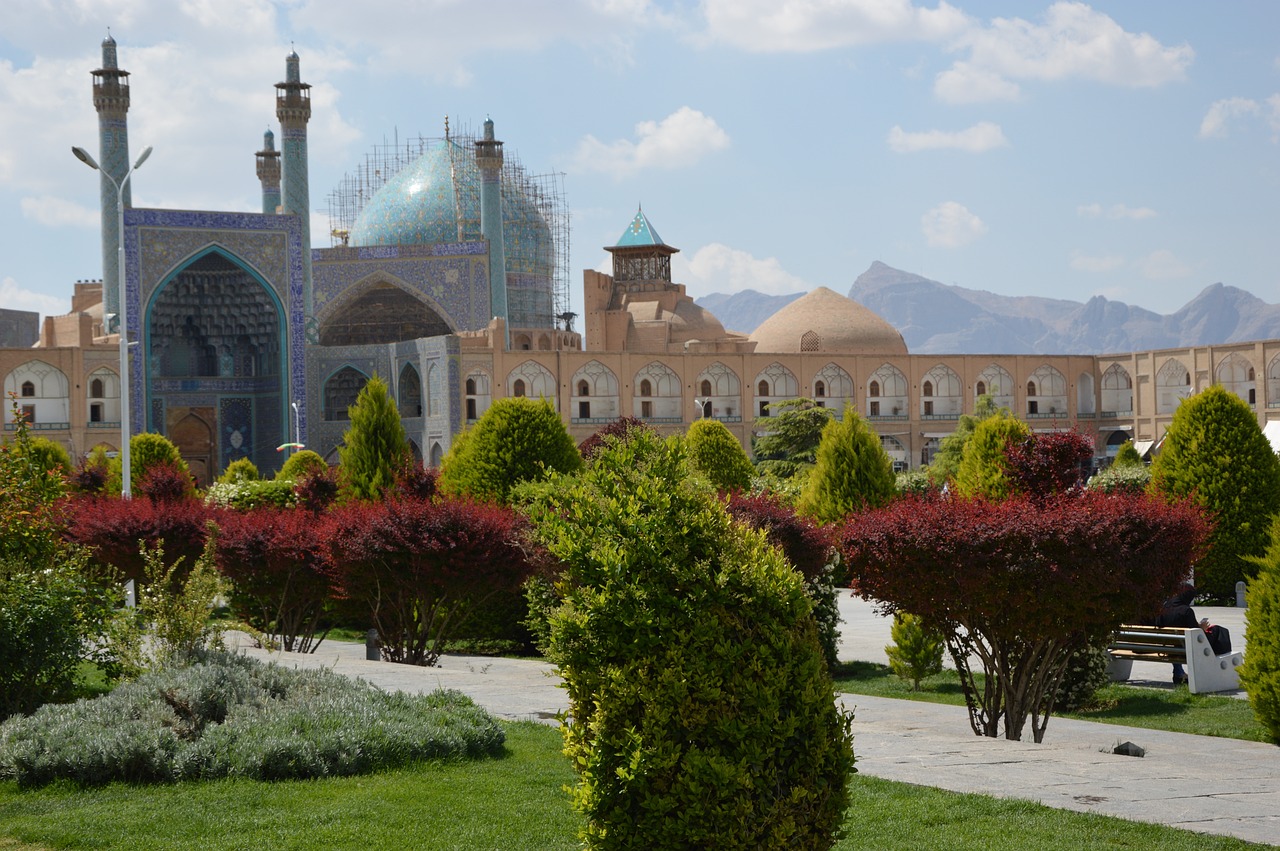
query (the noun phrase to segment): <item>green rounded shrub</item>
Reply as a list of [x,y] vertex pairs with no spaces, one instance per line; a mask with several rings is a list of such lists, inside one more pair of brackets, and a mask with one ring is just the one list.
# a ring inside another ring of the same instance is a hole
[[438,484],[441,491],[452,496],[468,496],[505,503],[510,502],[512,490],[518,483],[542,479],[550,472],[574,472],[583,466],[582,457],[559,416],[549,402],[520,397],[496,400],[473,427],[457,439],[443,462]]
[[704,418],[693,421],[686,434],[687,447],[691,466],[706,477],[719,491],[728,492],[749,489],[754,472],[754,468],[739,441],[725,425],[717,420]]
[[1119,449],[1112,463],[1113,467],[1118,468],[1143,466],[1142,458],[1134,446],[1132,440],[1127,440]]
[[275,476],[276,480],[286,480],[299,481],[311,475],[322,474],[328,472],[328,466],[322,456],[312,450],[304,449],[290,455]]
[[230,484],[243,482],[258,481],[260,477],[258,469],[248,457],[236,459],[229,463],[227,467],[217,481],[224,484]]
[[734,522],[706,484],[691,476],[682,443],[640,433],[627,442],[611,444],[578,476],[553,476],[529,504],[539,539],[564,565],[565,603],[552,614],[551,656],[559,665],[570,700],[564,746],[580,776],[573,802],[586,819],[584,838],[590,848],[647,848],[729,847],[822,848],[833,844],[849,801],[848,780],[854,764],[849,715],[838,709],[801,577],[763,535]]
[[1010,445],[1025,439],[1031,434],[1029,426],[1003,411],[978,423],[964,448],[955,479],[956,490],[964,497],[983,497],[996,500],[1008,497],[1014,489],[1008,474],[1006,452]]
[[[167,462],[171,464],[189,479],[190,471],[176,446],[163,435],[149,432],[134,435],[130,441],[131,490],[136,488],[138,483],[143,480],[151,469]],[[110,460],[107,483],[104,489],[106,493],[119,495],[122,484],[122,457],[118,455]]]
[[1081,644],[1072,651],[1057,690],[1054,705],[1055,711],[1076,711],[1088,705],[1093,699],[1095,693],[1109,683],[1107,647],[1110,641],[1103,641],[1092,644]]

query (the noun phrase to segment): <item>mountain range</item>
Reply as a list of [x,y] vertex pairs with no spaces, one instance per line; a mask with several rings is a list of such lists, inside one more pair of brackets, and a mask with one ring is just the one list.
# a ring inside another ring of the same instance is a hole
[[[1007,296],[938,282],[875,262],[855,280],[847,295],[885,319],[901,333],[912,354],[1101,354],[1218,344],[1280,337],[1280,305],[1267,303],[1244,290],[1219,283],[1210,285],[1175,313],[1165,315],[1096,295],[1086,302],[1030,296]],[[713,313],[727,329],[747,333],[801,294],[770,296],[751,289],[732,294],[710,294],[696,302]]]

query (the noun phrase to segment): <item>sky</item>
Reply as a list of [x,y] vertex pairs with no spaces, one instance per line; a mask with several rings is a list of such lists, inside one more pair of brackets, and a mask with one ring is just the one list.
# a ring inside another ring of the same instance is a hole
[[1169,314],[1215,281],[1246,289],[1268,302],[1280,301],[1280,5],[1273,0],[1125,2],[910,2],[903,0],[360,0],[5,0],[0,59],[0,307],[56,314],[68,311],[75,280],[101,278],[98,179],[70,153],[74,145],[98,154],[90,71],[101,66],[101,41],[110,29],[131,82],[130,152],[155,151],[132,180],[135,207],[260,211],[254,156],[266,128],[277,130],[273,98],[290,48],[301,56],[302,79],[313,86],[309,132],[313,246],[331,245],[323,199],[375,144],[400,136],[442,136],[446,115],[454,127],[478,128],[487,116],[530,173],[560,172],[571,219],[570,290],[580,313],[582,268],[608,269],[605,247],[616,243],[639,206],[676,254],[672,274],[694,296],[750,289],[778,295],[825,286],[843,293],[874,260],[947,283],[1000,293],[1086,300],[1096,294]]

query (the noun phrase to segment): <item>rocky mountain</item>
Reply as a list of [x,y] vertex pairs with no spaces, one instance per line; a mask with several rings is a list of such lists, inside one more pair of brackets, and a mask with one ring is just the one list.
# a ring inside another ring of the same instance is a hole
[[[1036,353],[1047,354],[1097,354],[1214,344],[1280,337],[1280,305],[1267,303],[1248,292],[1218,283],[1209,286],[1181,309],[1167,316],[1096,295],[1086,302],[1038,297],[1013,297],[941,283],[876,262],[854,281],[848,295],[892,323],[902,334],[911,353],[992,354]],[[717,316],[726,328],[747,333],[797,296],[768,296],[751,290],[730,295],[714,294],[697,301]]]

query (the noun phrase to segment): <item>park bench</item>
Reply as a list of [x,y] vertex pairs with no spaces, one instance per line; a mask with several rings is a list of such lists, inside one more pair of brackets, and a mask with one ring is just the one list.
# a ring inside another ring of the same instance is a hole
[[1129,680],[1133,661],[1144,661],[1183,665],[1187,673],[1189,692],[1201,693],[1236,690],[1240,687],[1236,668],[1243,663],[1242,654],[1236,652],[1219,655],[1214,654],[1203,628],[1165,628],[1123,624],[1115,634],[1108,649],[1112,681]]

